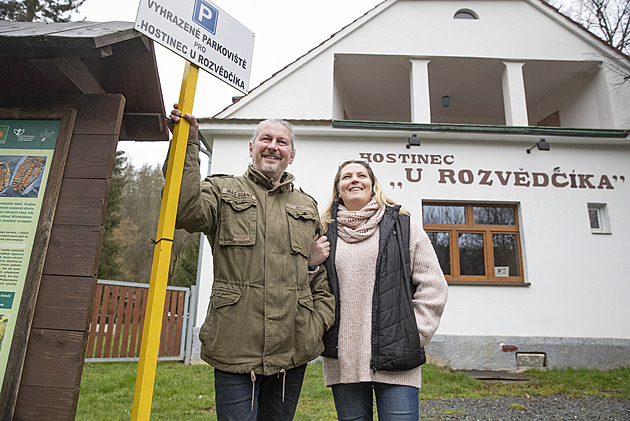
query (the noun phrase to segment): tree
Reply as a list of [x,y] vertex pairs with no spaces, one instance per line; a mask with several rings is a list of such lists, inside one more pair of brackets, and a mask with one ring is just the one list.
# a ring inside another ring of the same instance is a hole
[[120,254],[122,249],[121,245],[115,235],[115,230],[120,226],[123,194],[123,189],[125,185],[125,172],[127,165],[127,159],[123,152],[118,151],[116,156],[113,168],[105,222],[105,229],[99,266],[97,276],[101,279],[116,279],[121,275]]
[[[630,52],[630,0],[544,0],[563,14],[573,20],[598,37],[611,47],[627,56]],[[628,67],[628,61],[622,57],[609,57],[602,57],[603,64],[613,73],[617,75],[618,81],[614,83],[618,87],[630,82],[630,71]]]
[[131,165],[127,169],[128,174],[127,181],[123,194],[123,207],[122,214],[125,221],[127,230],[118,234],[127,245],[124,252],[123,271],[126,277],[123,281],[141,282],[148,283],[150,278],[152,262],[161,202],[161,195],[164,182],[164,178],[159,168],[145,165],[137,169]]
[[23,22],[44,21],[65,22],[70,20],[71,13],[77,10],[86,0],[3,0],[0,4],[0,19]]
[[627,55],[630,53],[630,0],[549,0],[548,2],[555,7],[562,13],[566,15],[600,38],[610,46]]
[[[200,241],[205,241],[203,237],[198,233],[190,235],[187,232],[186,240],[180,253],[173,253],[174,260],[171,265],[172,273],[169,284],[175,286],[187,287],[196,284],[197,269]],[[176,234],[180,233],[179,229]]]
[[[99,278],[131,282],[148,283],[150,279],[156,233],[162,197],[164,178],[160,169],[156,166],[143,165],[139,170],[130,164],[126,164],[126,157],[119,154],[114,168],[105,227],[105,235],[98,274]],[[196,283],[197,258],[199,246],[199,233],[190,234],[181,229],[174,232],[169,275],[169,285],[188,286]]]

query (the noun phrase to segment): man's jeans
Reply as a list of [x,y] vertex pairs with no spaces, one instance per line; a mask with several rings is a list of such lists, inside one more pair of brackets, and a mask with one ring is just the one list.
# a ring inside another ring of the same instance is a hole
[[215,369],[214,373],[215,379],[215,398],[218,421],[288,421],[293,419],[301,390],[306,364],[281,373],[268,376],[256,375],[254,381],[251,374],[242,374],[230,373]]
[[373,389],[375,394],[379,421],[419,421],[419,389],[414,387],[379,383],[365,382],[361,383],[341,384],[333,385],[332,389],[338,420],[343,421],[369,421],[373,419]]

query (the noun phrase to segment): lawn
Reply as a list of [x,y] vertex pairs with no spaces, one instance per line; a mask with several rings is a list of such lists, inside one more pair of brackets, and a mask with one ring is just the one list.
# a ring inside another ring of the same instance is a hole
[[[506,395],[527,396],[557,394],[576,396],[592,395],[630,399],[630,367],[606,371],[579,369],[553,370],[540,371],[532,370],[525,373],[531,380],[527,382],[487,382],[470,378],[464,374],[452,372],[427,363],[423,368],[423,386],[420,393],[420,399],[430,399],[456,397],[476,398]],[[214,404],[214,385],[212,368],[204,365],[186,365],[176,362],[158,362],[151,415],[151,420],[206,420],[216,420]],[[83,372],[76,421],[102,421],[129,420],[132,409],[137,363],[132,362],[86,363]],[[321,362],[315,362],[308,366],[296,416],[300,420],[327,420],[336,419],[331,390],[325,387]]]

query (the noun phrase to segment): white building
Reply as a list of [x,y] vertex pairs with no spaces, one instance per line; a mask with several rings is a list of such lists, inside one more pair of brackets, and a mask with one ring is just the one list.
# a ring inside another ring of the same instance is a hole
[[[242,174],[248,163],[247,142],[259,120],[276,116],[293,122],[298,137],[296,159],[288,170],[296,176],[297,184],[317,199],[321,212],[330,200],[333,177],[341,160],[367,158],[387,193],[405,206],[432,237],[449,283],[449,298],[440,327],[427,351],[433,361],[458,369],[512,370],[530,367],[581,367],[608,368],[630,365],[630,274],[624,269],[630,250],[630,138],[630,81],[622,78],[630,73],[630,60],[542,2],[537,0],[386,0],[280,71],[213,118],[200,119],[202,131],[212,149],[212,172]],[[203,322],[211,287],[211,257],[205,257],[196,326]]]

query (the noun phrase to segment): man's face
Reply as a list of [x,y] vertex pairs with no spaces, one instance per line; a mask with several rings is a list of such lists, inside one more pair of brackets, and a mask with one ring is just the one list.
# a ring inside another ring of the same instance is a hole
[[268,177],[276,185],[288,166],[293,161],[295,154],[292,147],[290,130],[281,124],[276,122],[271,122],[264,125],[261,129],[259,134],[253,142],[250,142],[249,149],[253,167]]

